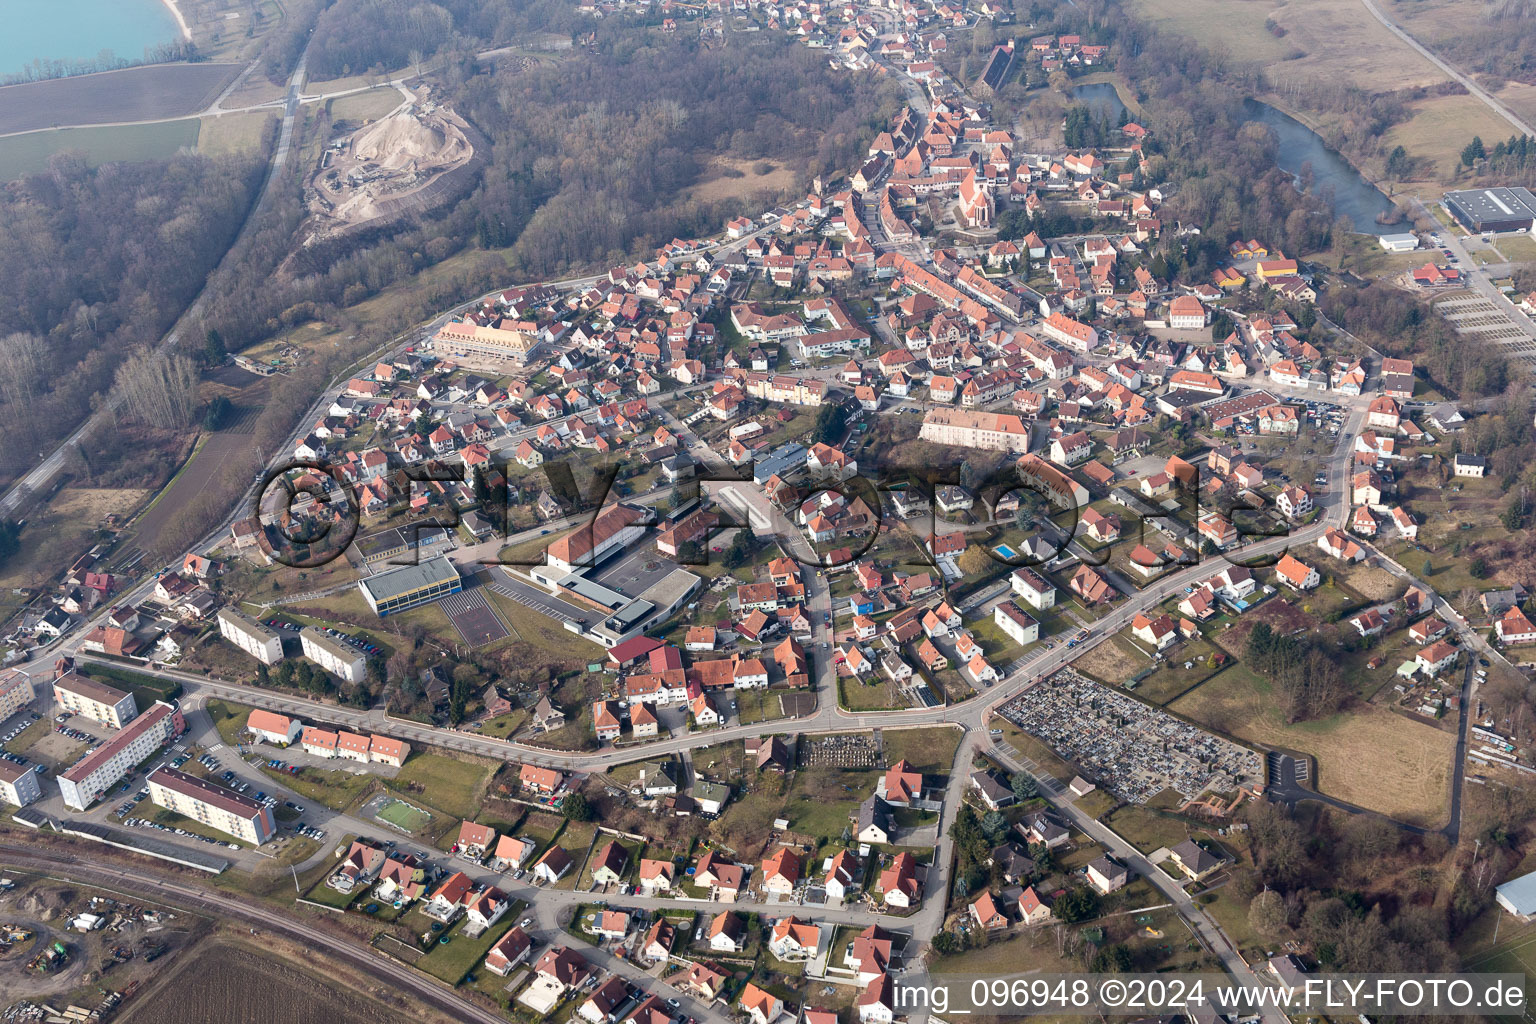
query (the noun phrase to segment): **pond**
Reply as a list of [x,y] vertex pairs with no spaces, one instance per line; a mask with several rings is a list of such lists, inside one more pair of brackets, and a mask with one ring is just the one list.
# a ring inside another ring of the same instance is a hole
[[1112,124],[1117,122],[1127,108],[1121,99],[1115,85],[1109,81],[1079,85],[1073,88],[1073,98],[1092,108],[1096,119],[1101,116],[1106,117]]

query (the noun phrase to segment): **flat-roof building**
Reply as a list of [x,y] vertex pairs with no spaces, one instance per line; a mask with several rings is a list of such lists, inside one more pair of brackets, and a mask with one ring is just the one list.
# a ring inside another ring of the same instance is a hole
[[306,626],[301,630],[300,637],[304,655],[323,669],[347,682],[357,684],[363,682],[366,676],[366,660],[363,652],[350,644],[327,635],[314,627]]
[[233,608],[226,607],[219,610],[216,616],[221,636],[264,664],[271,665],[282,661],[284,656],[280,634],[265,624]]
[[162,764],[148,775],[147,780],[151,800],[154,804],[254,845],[260,845],[272,838],[276,830],[271,809],[264,804],[227,788]]
[[1495,187],[1483,189],[1455,190],[1444,194],[1440,205],[1448,214],[1469,231],[1478,232],[1520,231],[1531,230],[1536,221],[1536,197],[1529,189],[1521,187]]
[[23,807],[41,798],[42,794],[37,772],[34,765],[23,765],[7,760],[0,760],[0,801]]
[[124,778],[130,771],[184,731],[185,722],[176,705],[158,701],[108,741],[57,777],[64,803],[71,809],[83,811]]
[[122,728],[137,716],[138,710],[133,694],[74,672],[69,672],[54,682],[54,698],[60,708],[114,728]]
[[439,555],[415,565],[404,566],[361,579],[359,585],[363,595],[372,610],[381,617],[435,600],[462,589],[462,581],[456,568],[446,556]]

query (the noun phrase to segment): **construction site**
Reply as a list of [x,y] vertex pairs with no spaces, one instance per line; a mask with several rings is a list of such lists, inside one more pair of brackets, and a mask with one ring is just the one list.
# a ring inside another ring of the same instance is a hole
[[340,233],[410,213],[420,212],[460,195],[471,184],[483,158],[484,138],[453,110],[430,99],[427,87],[411,92],[394,111],[360,126],[344,121],[335,124],[336,135],[328,143],[317,168],[306,187],[305,198],[312,220],[306,245]]
[[18,882],[0,878],[0,1021],[11,1024],[34,1021],[50,1024],[103,1021],[163,966],[156,961],[189,945],[202,925],[163,908],[120,900],[114,895],[41,879]]

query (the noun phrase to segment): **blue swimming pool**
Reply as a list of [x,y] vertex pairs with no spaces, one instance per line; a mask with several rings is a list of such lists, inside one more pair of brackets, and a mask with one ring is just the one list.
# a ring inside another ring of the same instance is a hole
[[993,548],[995,553],[1004,558],[1009,560],[1017,558],[1018,554],[1009,546],[1005,544],[1000,544]]

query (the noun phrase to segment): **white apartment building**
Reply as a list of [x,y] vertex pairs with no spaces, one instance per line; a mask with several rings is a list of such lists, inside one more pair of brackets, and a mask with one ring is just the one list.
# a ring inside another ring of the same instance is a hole
[[273,665],[284,659],[281,638],[277,632],[264,624],[232,608],[222,608],[217,615],[221,636],[264,664]]
[[114,728],[122,728],[138,715],[137,703],[131,693],[70,671],[54,682],[54,698],[59,708]]
[[176,706],[159,700],[154,705],[92,753],[57,778],[64,802],[71,809],[83,811],[124,778],[127,773],[185,730],[185,722]]
[[35,764],[20,765],[10,761],[0,760],[0,801],[21,807],[40,799],[42,795]]
[[1056,587],[1029,567],[1021,567],[1014,570],[1010,577],[1010,588],[1038,611],[1055,605]]
[[0,721],[4,721],[30,703],[35,698],[35,691],[30,677],[19,671],[10,671],[0,675]]
[[1002,601],[994,608],[994,621],[1003,632],[1021,646],[1027,646],[1039,639],[1039,623],[1021,609],[1013,601]]
[[300,637],[303,654],[323,669],[347,682],[356,684],[364,681],[366,674],[366,661],[363,652],[349,644],[331,637],[313,627],[306,627],[301,630]]
[[963,409],[935,408],[926,412],[920,433],[920,438],[934,443],[987,450],[1026,452],[1030,442],[1030,430],[1018,416]]
[[275,834],[275,823],[271,810],[264,804],[227,788],[163,765],[149,774],[147,781],[151,801],[155,804],[237,838],[256,845],[263,844]]

